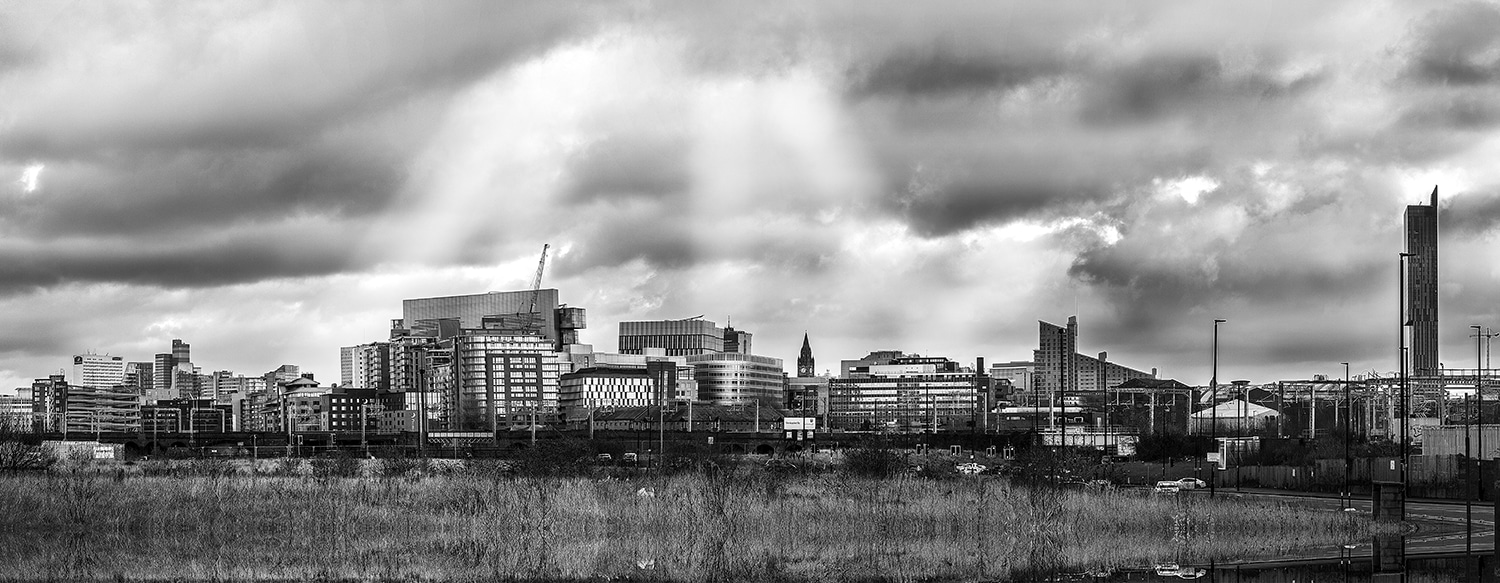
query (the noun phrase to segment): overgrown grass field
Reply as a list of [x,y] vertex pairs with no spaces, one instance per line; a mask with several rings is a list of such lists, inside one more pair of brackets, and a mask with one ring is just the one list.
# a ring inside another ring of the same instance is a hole
[[761,472],[722,472],[661,477],[609,478],[528,478],[478,473],[423,477],[199,476],[20,474],[0,476],[0,540],[9,559],[0,562],[0,578],[35,580],[294,580],[317,579],[410,580],[548,580],[621,578],[692,581],[824,581],[1009,579],[1047,571],[1272,555],[1369,538],[1366,520],[1278,503],[1147,495],[1136,491],[1061,491],[1021,486],[990,476],[935,481],[913,478],[872,479],[843,475],[787,476]]

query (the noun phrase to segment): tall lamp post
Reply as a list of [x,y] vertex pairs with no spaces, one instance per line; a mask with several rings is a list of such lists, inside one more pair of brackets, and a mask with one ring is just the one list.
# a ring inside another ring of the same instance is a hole
[[1401,405],[1399,409],[1401,417],[1401,478],[1403,486],[1401,508],[1401,518],[1405,520],[1406,496],[1409,487],[1409,420],[1410,416],[1407,371],[1406,327],[1410,324],[1407,318],[1407,310],[1405,294],[1405,270],[1407,260],[1413,253],[1401,252],[1398,256],[1398,335],[1399,350],[1400,392]]
[[[1212,358],[1212,371],[1210,387],[1211,395],[1211,432],[1212,442],[1216,449],[1223,449],[1218,447],[1217,434],[1217,374],[1218,328],[1219,324],[1226,323],[1227,319],[1213,319]],[[1217,467],[1210,467],[1210,498],[1216,497]],[[1222,456],[1223,452],[1218,450],[1217,455]],[[1220,459],[1215,465],[1224,461]]]
[[1352,423],[1352,405],[1350,399],[1350,385],[1349,362],[1341,362],[1345,369],[1344,390],[1345,406],[1346,411],[1344,421],[1345,445],[1344,492],[1343,508],[1349,508],[1352,495],[1352,490],[1350,477],[1352,468],[1351,443]]
[[[1480,475],[1476,477],[1477,482],[1482,480],[1484,452],[1483,443],[1483,430],[1484,432],[1482,388],[1483,378],[1482,341],[1485,333],[1480,325],[1473,325],[1469,327],[1475,330],[1476,349],[1475,400],[1477,408],[1477,424],[1479,428],[1478,433],[1476,447],[1478,451],[1478,471]],[[1481,487],[1465,498],[1473,497],[1472,494],[1476,494],[1483,498],[1483,492]],[[1473,464],[1469,459],[1465,462]],[[1466,427],[1466,436],[1468,431]]]

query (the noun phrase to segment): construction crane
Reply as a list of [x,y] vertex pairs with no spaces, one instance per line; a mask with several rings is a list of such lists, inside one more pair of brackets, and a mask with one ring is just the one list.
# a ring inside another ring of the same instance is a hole
[[541,317],[537,314],[537,307],[541,284],[548,252],[551,244],[544,244],[538,263],[531,289],[532,291],[526,315],[528,321],[530,325],[528,327],[540,331],[545,318]]

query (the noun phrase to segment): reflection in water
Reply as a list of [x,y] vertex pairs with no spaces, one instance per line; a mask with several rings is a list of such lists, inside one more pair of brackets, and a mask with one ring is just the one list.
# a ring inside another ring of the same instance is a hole
[[[934,482],[911,480],[880,481],[832,476],[800,479],[682,477],[654,480],[432,478],[417,480],[309,480],[294,478],[180,479],[139,478],[116,483],[70,477],[12,477],[9,497],[0,497],[0,544],[9,555],[0,564],[0,580],[42,577],[60,580],[547,580],[618,579],[692,581],[915,581],[1036,580],[1073,572],[1104,579],[1138,568],[1152,577],[1192,578],[1203,565],[1247,557],[1290,557],[1311,548],[1337,548],[1338,543],[1369,532],[1367,523],[1339,514],[1310,512],[1283,504],[1156,496],[1132,491],[1082,492],[1033,489],[993,480]],[[655,497],[637,496],[643,485],[653,488]]]
[[1026,580],[1059,582],[1068,581],[1090,581],[1102,583],[1137,581],[1164,582],[1182,580],[1198,580],[1219,583],[1311,583],[1326,582],[1453,583],[1477,581],[1500,581],[1500,556],[1489,550],[1472,554],[1442,552],[1441,548],[1406,555],[1407,540],[1399,536],[1383,536],[1372,539],[1369,555],[1351,556],[1348,548],[1341,549],[1340,557],[1284,561],[1265,561],[1243,564],[1192,566],[1172,563],[1122,568],[1106,573],[1098,571],[1062,571],[1038,575]]

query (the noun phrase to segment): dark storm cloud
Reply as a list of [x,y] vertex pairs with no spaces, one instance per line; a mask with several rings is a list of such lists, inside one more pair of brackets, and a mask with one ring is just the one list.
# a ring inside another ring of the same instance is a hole
[[1493,83],[1500,79],[1500,26],[1500,8],[1491,3],[1471,2],[1434,12],[1416,30],[1416,45],[1406,73],[1414,79],[1437,85],[1476,85]]
[[[0,193],[0,253],[7,254],[0,285],[6,293],[83,281],[198,287],[342,272],[350,267],[349,250],[409,185],[409,166],[440,122],[453,95],[519,61],[595,28],[597,14],[571,2],[510,5],[487,2],[446,2],[441,9],[413,1],[359,7],[331,4],[196,5],[168,11],[128,3],[61,10],[0,10],[0,21],[20,29],[0,42],[0,57],[9,73],[0,78],[0,162],[47,165],[37,193]],[[78,241],[96,241],[97,254],[70,247]],[[274,240],[296,229],[310,229],[290,239]]]
[[946,185],[927,195],[910,197],[901,201],[908,223],[916,232],[925,236],[941,236],[974,228],[978,225],[1022,218],[1046,208],[1055,207],[1071,197],[1079,195],[1079,191],[1060,184],[1050,184],[1042,180],[1026,181],[1023,176],[1011,181],[1000,180],[988,182],[972,181]]
[[1038,77],[1058,73],[1063,67],[1058,58],[1042,54],[1027,56],[1023,55],[968,52],[940,46],[928,49],[899,50],[879,61],[862,74],[854,73],[849,92],[856,98],[881,96],[914,97],[1007,89],[1030,81]]
[[0,245],[0,294],[21,293],[71,282],[112,282],[165,287],[200,287],[224,285],[273,278],[319,275],[339,272],[349,267],[348,239],[326,230],[302,232],[286,229],[273,232],[244,231],[231,236],[176,246],[120,245],[117,241],[87,240],[69,244],[55,243],[43,247]]
[[1231,75],[1226,72],[1219,56],[1210,52],[1151,54],[1135,62],[1108,67],[1090,74],[1080,118],[1091,124],[1137,123],[1156,121],[1166,117],[1185,116],[1214,118],[1227,114],[1255,114],[1262,101],[1294,97],[1316,86],[1322,76],[1310,73],[1287,80],[1278,80],[1263,71],[1279,64],[1276,58],[1265,58],[1253,72]]
[[573,160],[568,176],[567,196],[570,201],[582,203],[614,197],[683,198],[690,185],[690,170],[687,165],[689,152],[685,137],[680,135],[631,135],[610,137],[592,145]]
[[1445,234],[1470,237],[1488,234],[1500,225],[1500,187],[1491,187],[1484,190],[1467,193],[1451,198],[1448,204],[1440,205],[1439,224],[1441,231]]
[[249,222],[266,222],[309,215],[347,217],[367,217],[384,209],[401,185],[403,174],[398,161],[382,155],[355,151],[328,151],[275,152],[189,153],[167,162],[135,157],[120,164],[58,168],[56,181],[49,178],[44,195],[0,202],[14,213],[0,220],[13,233],[45,238],[73,235],[132,235],[151,241],[169,233],[173,238],[218,232],[226,226]]
[[[143,18],[120,18],[103,41],[117,43],[140,57],[111,71],[63,67],[34,70],[35,80],[63,82],[33,84],[29,97],[0,107],[15,122],[0,138],[0,156],[58,159],[89,158],[113,149],[235,149],[249,147],[294,147],[325,131],[428,94],[444,94],[592,26],[592,19],[571,3],[509,5],[486,2],[448,3],[439,11],[414,3],[383,3],[350,12],[335,4],[275,5],[241,15],[207,6],[167,16],[162,13]],[[221,29],[219,19],[259,21],[265,30],[247,46],[228,44],[240,35]],[[46,41],[35,60],[40,64],[77,58],[67,44]],[[29,23],[64,37],[88,14],[56,23]]]
[[1110,123],[1148,121],[1179,110],[1176,105],[1195,100],[1219,85],[1221,68],[1216,58],[1202,55],[1154,55],[1137,63],[1105,72],[1104,78],[1095,82],[1082,113],[1083,119],[1095,123]]

